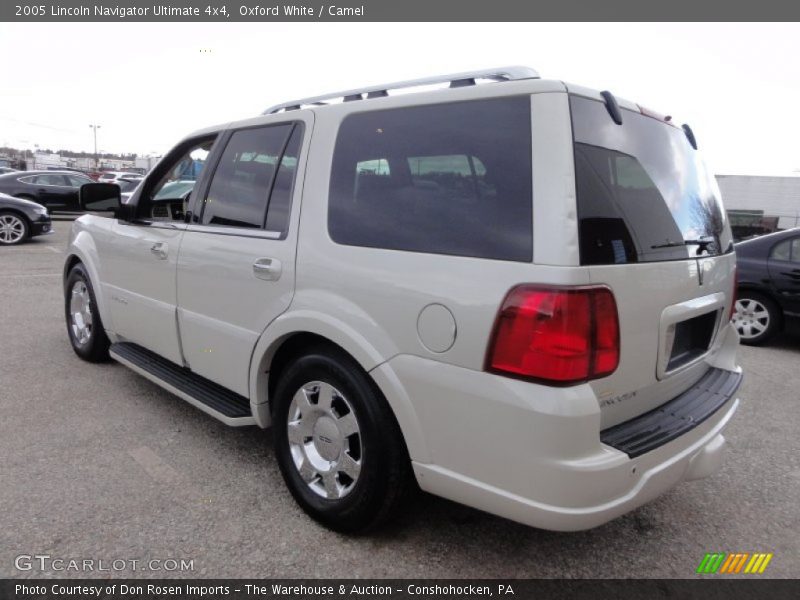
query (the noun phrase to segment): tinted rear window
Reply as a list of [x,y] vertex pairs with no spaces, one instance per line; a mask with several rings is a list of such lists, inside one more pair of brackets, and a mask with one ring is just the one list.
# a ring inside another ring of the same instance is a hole
[[355,114],[346,118],[340,128],[334,153],[329,202],[329,231],[333,240],[342,244],[421,252],[529,262],[532,258],[532,215],[530,113],[530,97],[507,98],[405,108]]
[[613,264],[684,259],[732,251],[732,238],[715,180],[688,141],[682,130],[632,111],[623,110],[623,126],[615,125],[602,102],[572,96],[571,103],[575,144],[575,163],[581,258],[582,264]]

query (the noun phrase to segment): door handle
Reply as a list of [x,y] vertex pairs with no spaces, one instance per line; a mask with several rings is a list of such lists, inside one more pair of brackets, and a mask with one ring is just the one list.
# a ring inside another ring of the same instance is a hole
[[168,245],[163,242],[157,242],[152,246],[150,250],[153,255],[159,260],[163,260],[167,259],[168,253]]
[[279,260],[271,258],[258,258],[253,265],[253,272],[256,277],[264,280],[275,281],[279,279],[282,271],[281,264]]

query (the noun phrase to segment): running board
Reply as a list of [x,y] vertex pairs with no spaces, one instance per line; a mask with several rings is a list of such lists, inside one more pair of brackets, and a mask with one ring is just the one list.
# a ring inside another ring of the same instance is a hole
[[256,424],[248,399],[235,393],[176,364],[138,345],[128,342],[111,344],[110,354],[115,360],[229,426],[247,426]]

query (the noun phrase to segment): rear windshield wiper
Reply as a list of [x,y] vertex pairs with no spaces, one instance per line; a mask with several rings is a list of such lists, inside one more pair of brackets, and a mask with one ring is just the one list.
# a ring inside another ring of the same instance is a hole
[[669,241],[663,244],[653,245],[652,244],[651,249],[656,249],[676,247],[694,245],[698,246],[697,253],[703,252],[711,245],[715,243],[714,238],[703,238],[701,239],[692,239],[679,242],[671,242]]

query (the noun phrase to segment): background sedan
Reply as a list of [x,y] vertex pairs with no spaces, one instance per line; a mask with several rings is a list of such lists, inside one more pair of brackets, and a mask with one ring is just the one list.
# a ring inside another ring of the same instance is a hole
[[36,203],[28,200],[16,198],[0,193],[0,245],[15,245],[33,236],[52,233],[52,225],[47,209]]
[[770,234],[741,242],[736,245],[738,272],[738,293],[733,320],[743,344],[757,345],[764,343],[784,328],[785,318],[800,317],[800,228]]
[[121,179],[129,179],[142,178],[141,174],[135,172],[115,171],[107,171],[99,174],[97,181],[101,183],[117,183]]
[[79,187],[87,183],[93,183],[92,179],[84,175],[73,172],[45,171],[20,171],[11,173],[0,175],[0,192],[14,197],[28,199],[46,207],[51,210],[79,212],[78,195]]

